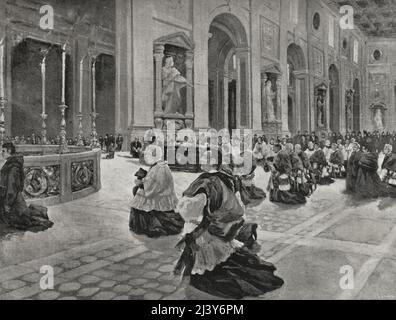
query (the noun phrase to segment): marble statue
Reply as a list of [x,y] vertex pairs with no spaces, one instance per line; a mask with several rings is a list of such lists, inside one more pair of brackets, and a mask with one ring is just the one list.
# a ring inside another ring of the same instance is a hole
[[353,90],[349,90],[346,94],[346,125],[347,129],[349,132],[353,131],[353,92],[354,94]]
[[265,98],[267,114],[267,120],[270,122],[272,122],[276,120],[275,111],[275,109],[273,101],[277,93],[272,90],[272,83],[269,79],[265,84]]
[[324,119],[325,101],[325,94],[319,94],[317,98],[317,104],[316,102],[317,108],[317,113],[318,123],[318,127],[323,127],[324,125]]
[[162,70],[162,81],[163,85],[162,90],[162,100],[165,114],[180,114],[181,97],[180,90],[187,86],[192,86],[181,74],[175,67],[173,57],[168,57],[165,61],[165,65]]
[[374,117],[374,121],[376,129],[377,130],[382,130],[384,129],[383,118],[382,110],[378,108],[379,109],[376,109]]

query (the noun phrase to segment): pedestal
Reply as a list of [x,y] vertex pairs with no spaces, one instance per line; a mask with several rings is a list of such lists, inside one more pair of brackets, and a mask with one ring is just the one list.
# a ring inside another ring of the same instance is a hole
[[41,116],[42,120],[42,126],[41,137],[41,141],[42,145],[46,145],[47,143],[47,135],[46,124],[46,120],[48,117],[48,115],[44,113],[43,112]]
[[274,121],[270,122],[266,121],[268,122],[263,122],[263,131],[264,135],[268,138],[275,138],[275,139],[279,136],[280,138],[284,134],[282,131],[282,122],[280,121]]
[[83,116],[81,112],[77,115],[78,121],[78,137],[77,135],[78,140],[77,145],[80,146],[84,146],[83,137],[84,132],[83,131],[83,127],[82,122]]
[[96,118],[97,118],[99,114],[94,111],[94,112],[91,113],[92,126],[91,139],[91,148],[94,149],[100,148],[100,144],[98,143],[96,125]]

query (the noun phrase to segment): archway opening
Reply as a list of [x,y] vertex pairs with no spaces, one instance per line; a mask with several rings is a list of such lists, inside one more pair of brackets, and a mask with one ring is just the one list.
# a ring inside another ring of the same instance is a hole
[[354,92],[353,99],[353,130],[357,132],[360,131],[360,84],[359,79],[355,79],[354,81],[353,88]]
[[212,22],[209,30],[210,36],[208,44],[208,63],[209,121],[210,127],[214,128],[218,130],[225,128],[229,130],[240,128],[249,127],[248,74],[248,48],[246,32],[240,21],[232,14],[225,13],[217,16]]
[[309,108],[306,102],[306,79],[304,75],[304,71],[306,67],[306,63],[303,51],[301,47],[293,43],[289,45],[287,50],[288,84],[288,95],[289,99],[288,116],[288,126],[289,130],[292,135],[301,130],[309,130],[310,126],[309,121]]
[[289,94],[288,99],[288,119],[289,131],[293,133],[295,131],[294,126],[294,110],[293,103],[293,99]]
[[[43,107],[42,104],[42,73],[41,64],[46,51],[48,51],[45,66],[45,102],[47,141],[50,142],[55,142],[60,130],[60,111],[58,107],[61,103],[62,97],[62,51],[60,46],[27,38],[13,48],[12,55],[12,64],[11,71],[12,75],[11,136],[24,136],[27,143],[38,143],[30,139],[34,133],[36,137],[41,136]],[[72,112],[73,108],[72,103],[72,74],[70,66],[70,56],[67,54],[66,67],[66,103],[69,107],[65,114],[67,123],[71,126]],[[72,130],[68,125],[67,130],[69,136],[72,136]]]
[[98,114],[98,118],[96,120],[96,124],[98,135],[113,134],[115,133],[115,115],[116,111],[115,102],[115,61],[113,56],[104,54],[102,54],[97,57],[96,68],[96,108]]
[[339,93],[339,75],[337,67],[333,63],[329,69],[329,96],[330,100],[329,102],[330,120],[329,127],[332,132],[340,132],[340,116]]

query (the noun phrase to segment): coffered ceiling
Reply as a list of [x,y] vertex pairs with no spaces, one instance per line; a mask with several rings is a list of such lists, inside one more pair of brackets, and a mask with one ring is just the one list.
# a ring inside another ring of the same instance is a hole
[[344,5],[351,5],[354,9],[354,21],[358,28],[369,36],[384,37],[396,37],[396,0],[324,0],[331,6],[335,6],[338,8]]

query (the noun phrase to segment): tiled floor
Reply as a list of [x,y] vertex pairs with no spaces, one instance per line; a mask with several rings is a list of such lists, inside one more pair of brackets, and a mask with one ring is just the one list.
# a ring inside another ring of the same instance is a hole
[[[135,173],[140,165],[122,153],[113,160],[102,160],[102,190],[98,193],[71,203],[49,208],[49,215],[55,224],[53,228],[41,233],[0,234],[0,299],[202,299],[212,298],[190,287],[172,274],[173,267],[180,253],[174,248],[178,240],[177,236],[154,240],[136,236],[128,228],[129,206]],[[267,200],[257,207],[248,209],[247,218],[259,224],[260,256],[276,265],[278,275],[285,279],[285,285],[279,290],[266,294],[262,299],[389,299],[396,298],[396,278],[394,268],[396,264],[396,200],[388,199],[358,202],[343,193],[344,181],[338,181],[333,185],[320,187],[306,205],[294,207],[273,204]],[[46,265],[54,267],[55,283],[53,290],[41,290],[39,284],[44,274],[40,274],[40,268]],[[197,175],[184,173],[174,173],[177,194],[179,195]],[[345,266],[350,266],[353,273],[353,287],[346,290],[340,287],[344,275],[340,270]],[[264,190],[269,177],[259,169],[255,183]]]

